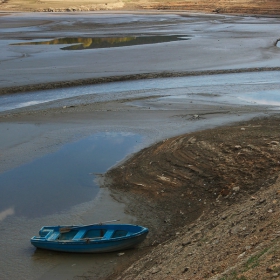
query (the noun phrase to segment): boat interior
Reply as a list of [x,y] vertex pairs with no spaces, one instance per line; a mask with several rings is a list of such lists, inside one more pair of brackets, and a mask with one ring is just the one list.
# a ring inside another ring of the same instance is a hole
[[122,237],[129,236],[131,233],[125,230],[121,230],[99,229],[88,229],[90,230],[82,229],[79,230],[75,229],[70,229],[72,230],[60,232],[53,230],[49,230],[41,235],[41,239],[42,238],[49,240],[72,240],[93,239],[109,239]]

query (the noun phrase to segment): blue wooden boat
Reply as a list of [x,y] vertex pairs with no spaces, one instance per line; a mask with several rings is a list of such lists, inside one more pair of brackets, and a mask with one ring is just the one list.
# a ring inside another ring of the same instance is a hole
[[145,239],[149,230],[146,228],[141,226],[128,224],[93,224],[95,225],[71,226],[45,226],[40,229],[39,234],[39,238],[35,236],[31,238],[31,244],[38,248],[66,252],[89,253],[97,253],[117,251],[135,247]]

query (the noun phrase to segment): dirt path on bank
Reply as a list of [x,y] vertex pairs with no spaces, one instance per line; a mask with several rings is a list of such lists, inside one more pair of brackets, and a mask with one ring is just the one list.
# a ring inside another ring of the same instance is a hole
[[[118,278],[121,279],[209,279],[223,273],[228,276],[214,279],[255,279],[260,276],[266,280],[280,276],[279,209],[279,184],[274,185],[277,180],[280,169],[279,115],[270,118],[258,119],[225,127],[188,134],[165,140],[141,151],[119,167],[109,171],[108,176],[112,179],[111,188],[130,198],[133,202],[127,208],[151,229],[150,238],[146,241],[151,248],[152,252],[138,261]],[[115,274],[109,279],[115,279]]]

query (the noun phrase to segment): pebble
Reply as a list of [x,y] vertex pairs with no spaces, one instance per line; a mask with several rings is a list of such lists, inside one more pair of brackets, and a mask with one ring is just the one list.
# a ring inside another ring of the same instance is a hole
[[155,274],[159,272],[161,270],[158,268],[153,268],[151,272],[153,274]]
[[240,191],[240,187],[234,187],[232,190],[236,192],[239,192]]
[[126,253],[118,253],[118,256],[122,256]]
[[246,246],[245,249],[247,251],[251,249],[251,246]]
[[238,256],[238,259],[244,257],[246,253],[247,252],[244,252]]
[[267,199],[260,199],[258,203],[261,204],[267,201],[265,200]]
[[192,243],[191,242],[189,239],[189,241],[183,242],[182,245],[183,247],[188,245]]
[[189,267],[186,267],[183,271],[182,273],[184,273],[188,271],[189,269]]

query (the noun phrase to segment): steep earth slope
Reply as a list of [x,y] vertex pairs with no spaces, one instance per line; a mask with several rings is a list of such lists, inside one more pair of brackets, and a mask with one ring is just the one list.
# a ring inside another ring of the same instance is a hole
[[280,277],[280,184],[278,180],[280,169],[280,119],[278,115],[272,118],[258,119],[226,127],[188,134],[163,141],[139,152],[122,165],[110,171],[107,175],[112,179],[111,188],[129,196],[133,202],[129,207],[142,223],[151,228],[151,234],[145,245],[151,246],[151,252],[135,263],[121,275],[119,279],[258,279],[270,279]]

